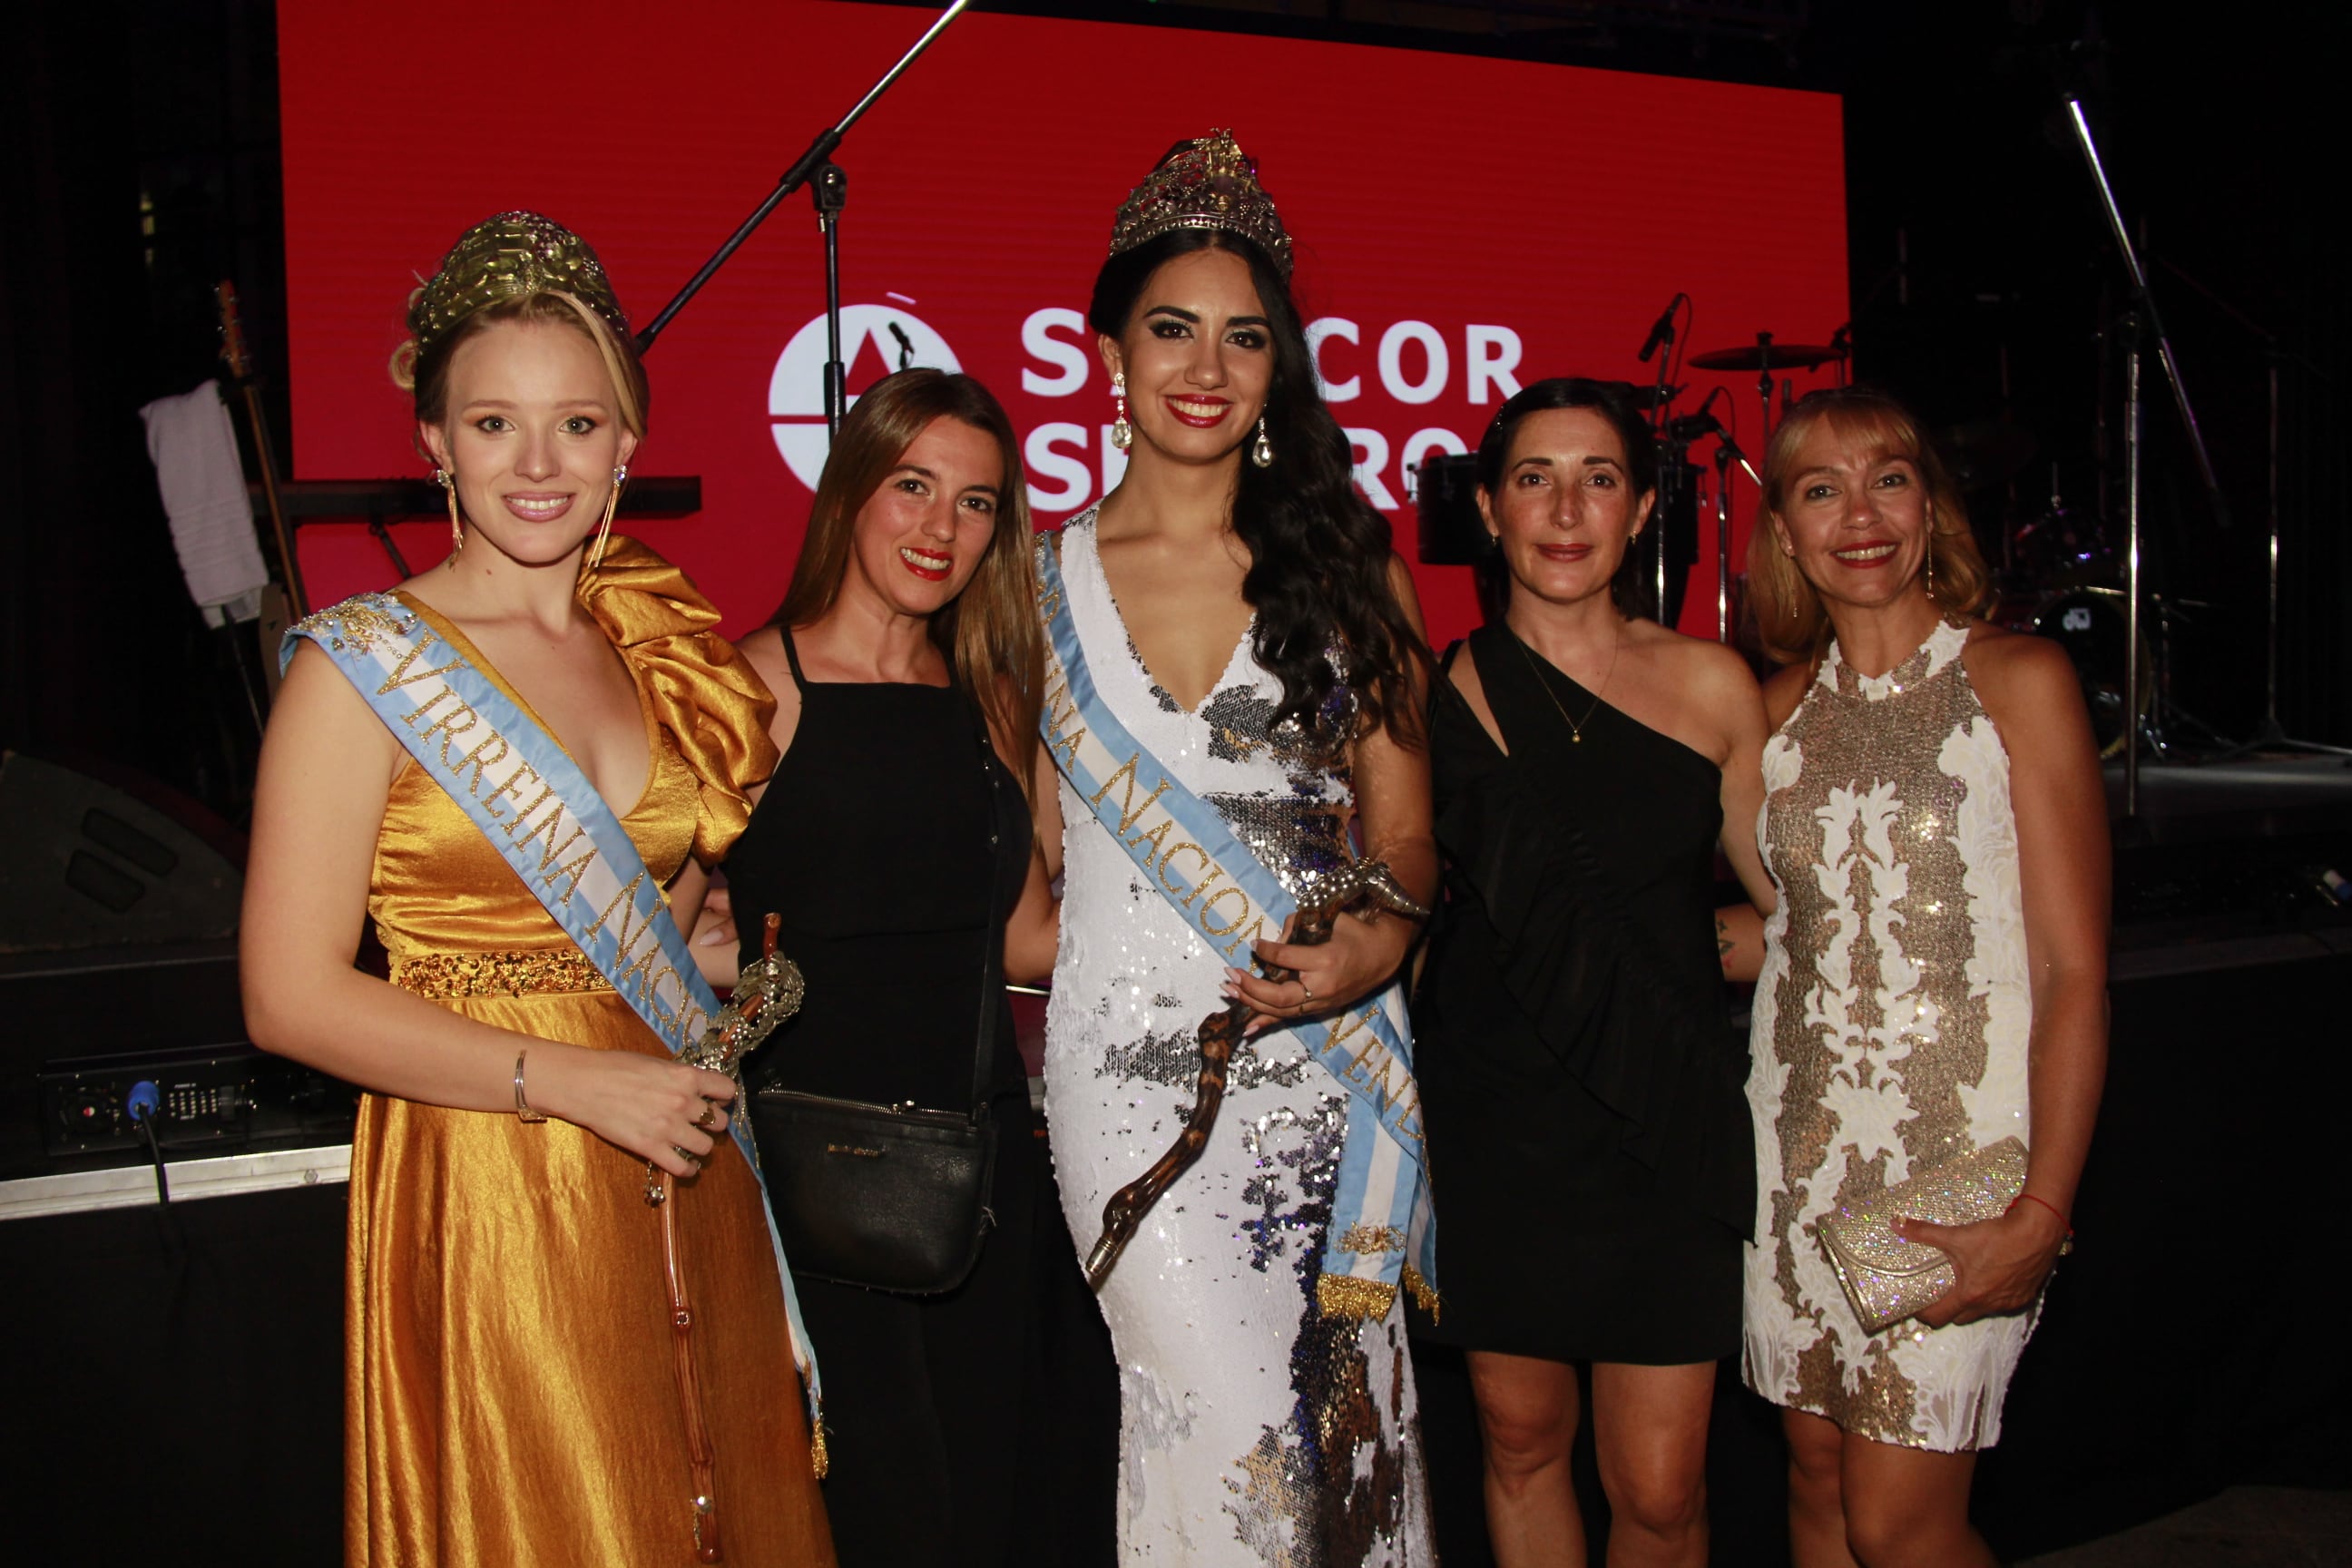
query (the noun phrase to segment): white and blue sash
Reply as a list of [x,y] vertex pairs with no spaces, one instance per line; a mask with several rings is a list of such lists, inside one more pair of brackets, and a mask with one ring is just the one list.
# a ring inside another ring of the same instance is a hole
[[[1272,870],[1235,837],[1221,815],[1172,775],[1118,720],[1095,686],[1070,610],[1055,541],[1041,536],[1036,552],[1040,613],[1045,633],[1047,669],[1041,733],[1058,771],[1181,919],[1231,963],[1247,964],[1252,942],[1278,939],[1297,902]],[[1293,1035],[1349,1092],[1348,1126],[1317,1294],[1326,1313],[1385,1318],[1401,1282],[1427,1305],[1434,1305],[1434,1228],[1429,1205],[1419,1096],[1412,1069],[1411,1031],[1402,986],[1396,983],[1330,1020],[1298,1022],[1276,1032]]]
[[[698,1039],[721,1005],[697,969],[659,885],[600,794],[562,746],[415,609],[391,594],[366,594],[346,600],[288,627],[280,646],[281,668],[307,638],[348,679],[419,766],[468,817],[579,949],[675,1057]],[[730,1133],[760,1184],[798,1365],[815,1422],[820,1394],[818,1373],[741,1106],[730,1119]]]

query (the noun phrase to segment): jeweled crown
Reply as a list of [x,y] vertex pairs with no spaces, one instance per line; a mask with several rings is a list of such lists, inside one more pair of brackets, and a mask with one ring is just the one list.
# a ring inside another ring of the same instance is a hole
[[499,300],[548,291],[564,292],[580,300],[625,342],[629,336],[628,321],[600,261],[586,242],[564,226],[533,212],[513,211],[485,219],[466,232],[450,249],[436,274],[414,295],[407,321],[419,354],[467,317]]
[[1292,268],[1291,243],[1272,200],[1258,181],[1255,162],[1243,152],[1228,130],[1215,130],[1207,136],[1177,143],[1160,159],[1149,176],[1130,193],[1115,220],[1108,254],[1116,256],[1178,228],[1217,229],[1239,235],[1262,248],[1286,279]]

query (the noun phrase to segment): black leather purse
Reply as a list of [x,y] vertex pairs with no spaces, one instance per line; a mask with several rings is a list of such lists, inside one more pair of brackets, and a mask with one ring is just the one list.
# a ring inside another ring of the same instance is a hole
[[[983,930],[981,994],[969,1110],[932,1110],[825,1097],[771,1087],[749,1096],[751,1125],[788,1259],[795,1272],[882,1291],[920,1296],[944,1293],[961,1286],[976,1264],[993,1216],[989,1208],[997,1132],[987,1099],[998,1016],[1003,1006],[1001,902],[997,868],[991,862],[989,919]],[[1003,832],[998,810],[1001,770],[982,729],[982,765],[991,784],[992,847]]]

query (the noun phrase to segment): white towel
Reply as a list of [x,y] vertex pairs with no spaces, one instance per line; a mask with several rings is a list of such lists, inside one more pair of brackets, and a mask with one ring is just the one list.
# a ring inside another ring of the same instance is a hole
[[208,380],[188,394],[155,400],[141,411],[175,546],[192,597],[214,626],[229,617],[249,621],[257,612],[257,591],[269,581],[257,544],[250,500],[233,426],[216,382]]

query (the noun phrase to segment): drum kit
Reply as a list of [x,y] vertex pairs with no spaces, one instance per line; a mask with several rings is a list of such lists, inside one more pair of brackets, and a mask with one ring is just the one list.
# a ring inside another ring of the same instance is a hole
[[[1936,431],[1930,437],[1948,472],[1963,493],[1999,503],[1983,509],[2000,517],[1995,623],[2056,641],[2075,666],[2103,757],[2119,755],[2135,727],[2157,757],[2168,759],[2182,738],[2225,745],[2221,736],[2170,700],[2174,635],[2212,606],[2197,599],[2148,593],[2133,658],[2123,546],[2105,517],[2063,498],[2054,464],[2047,508],[2021,510],[2010,498],[2036,457],[2037,444],[2022,426],[1989,418]],[[1712,510],[1716,535],[1715,628],[1719,641],[1733,641],[1742,582],[1731,563],[1731,468],[1761,486],[1757,468],[1714,407],[1726,393],[1719,385],[1694,414],[1676,416],[1671,371],[1752,373],[1764,440],[1797,401],[1793,374],[1831,367],[1838,386],[1846,385],[1852,344],[1843,326],[1824,344],[1784,342],[1763,331],[1749,344],[1697,353],[1677,365],[1669,352],[1654,384],[1614,383],[1631,407],[1647,417],[1658,452],[1655,521],[1629,553],[1620,583],[1621,599],[1634,613],[1676,626],[1697,552],[1701,510]],[[1475,504],[1475,455],[1437,453],[1423,460],[1415,474],[1423,559],[1432,563],[1471,563],[1485,542]],[[1650,351],[1675,340],[1674,318],[1687,301],[1679,296],[1653,331]],[[1711,440],[1713,486],[1692,451]]]
[[[1844,385],[1850,353],[1847,328],[1840,327],[1829,344],[1782,343],[1770,332],[1758,332],[1750,344],[1678,358],[1672,347],[1690,301],[1679,292],[1656,322],[1639,357],[1643,363],[1658,356],[1658,374],[1653,384],[1612,382],[1633,409],[1646,417],[1658,455],[1655,526],[1645,529],[1624,565],[1620,595],[1631,610],[1671,626],[1678,624],[1690,571],[1696,564],[1700,515],[1707,489],[1702,466],[1692,459],[1692,449],[1711,439],[1716,473],[1711,493],[1717,543],[1715,619],[1718,641],[1731,642],[1737,616],[1737,587],[1730,560],[1732,468],[1760,485],[1757,467],[1737,441],[1731,424],[1713,412],[1727,390],[1719,384],[1693,414],[1675,416],[1674,406],[1685,389],[1673,381],[1682,370],[1754,373],[1764,437],[1798,398],[1791,373],[1833,366],[1838,385]],[[1485,536],[1475,510],[1475,454],[1433,453],[1414,470],[1422,561],[1433,564],[1473,564],[1482,560]]]
[[[2125,548],[2098,512],[2067,506],[2053,466],[2047,510],[2021,511],[2010,498],[2037,453],[2031,433],[2007,419],[1985,419],[1937,430],[1930,437],[1945,468],[1962,493],[1999,502],[1985,509],[2000,518],[1996,623],[2058,642],[2076,669],[2103,758],[2120,755],[2136,729],[2155,756],[2168,761],[2182,739],[2225,746],[2226,740],[2171,699],[2174,635],[2213,607],[2204,601],[2149,591],[2133,658]],[[1835,365],[1842,386],[1850,348],[1843,328],[1829,345],[1782,344],[1759,332],[1753,345],[1692,354],[1692,369],[1755,373],[1764,430],[1775,427],[1775,372]],[[1717,628],[1720,640],[1730,641],[1734,607],[1725,467],[1743,459],[1726,432],[1717,434]],[[1695,426],[1689,421],[1661,419],[1662,462],[1680,459],[1674,438]],[[1780,416],[1794,405],[1793,382],[1777,382]]]
[[[2206,511],[2221,532],[2230,531],[2231,515],[2130,231],[2118,206],[2081,98],[2068,93],[2061,102],[2129,285],[2127,304],[2107,325],[2123,370],[2121,462],[2111,465],[2102,441],[2099,506],[2088,511],[2070,508],[2059,493],[2055,468],[2047,510],[2021,511],[2015,488],[2036,452],[2031,435],[2002,418],[1937,431],[1933,442],[1962,492],[2001,501],[1995,508],[1999,550],[1999,622],[2058,642],[2075,667],[2104,756],[2122,756],[2122,817],[2137,817],[2140,755],[2172,761],[2176,745],[2193,738],[2209,747],[2204,760],[2221,760],[2255,751],[2311,752],[2352,758],[2352,749],[2288,735],[2279,719],[2281,521],[2279,343],[2267,332],[2239,318],[2263,339],[2270,365],[2264,717],[2259,731],[2235,746],[2172,700],[2173,637],[2215,608],[2203,601],[2150,591],[2143,574],[2144,370],[2154,365],[2179,416],[2179,436],[2200,481]],[[1729,389],[1719,384],[1692,416],[1674,416],[1676,324],[1689,328],[1689,298],[1678,292],[1654,325],[1637,357],[1646,366],[1664,346],[1653,385],[1618,384],[1649,419],[1659,458],[1656,517],[1620,584],[1621,603],[1669,626],[1678,623],[1685,576],[1695,563],[1701,468],[1688,456],[1696,442],[1714,438],[1717,638],[1729,643],[1734,626],[1728,492],[1732,466],[1761,480],[1713,408]],[[1749,344],[1689,355],[1690,370],[1754,374],[1760,407],[1759,446],[1785,413],[1796,403],[1792,372],[1834,366],[1837,385],[1846,384],[1850,330],[1842,326],[1825,345],[1783,343],[1763,331]],[[1434,457],[1420,468],[1422,559],[1435,563],[1476,562],[1486,541],[1475,512],[1474,458]],[[1480,574],[1488,615],[1499,613],[1499,586],[1491,569]],[[2119,504],[2106,506],[2110,479],[2120,481]]]

